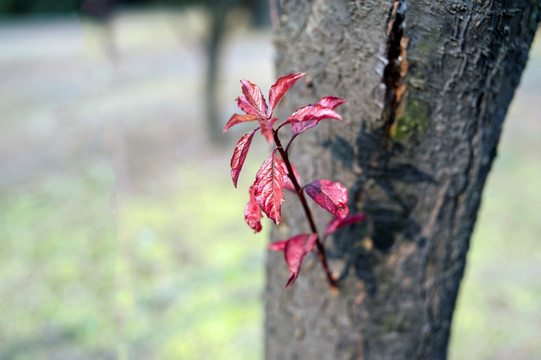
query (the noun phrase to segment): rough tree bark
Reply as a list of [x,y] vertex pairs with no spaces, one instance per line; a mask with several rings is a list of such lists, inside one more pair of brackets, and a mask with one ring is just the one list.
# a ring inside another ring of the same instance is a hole
[[[306,259],[299,278],[291,289],[283,290],[288,273],[280,253],[269,252],[267,262],[266,317],[265,351],[267,360],[310,359],[445,359],[453,311],[484,183],[495,155],[504,117],[520,78],[539,19],[539,1],[509,0],[384,0],[282,0],[281,24],[276,36],[278,75],[299,71],[308,73],[309,78],[292,89],[281,109],[282,117],[300,106],[330,95],[346,98],[348,102],[339,109],[344,122],[329,121],[302,135],[291,151],[305,183],[320,178],[343,182],[350,190],[351,211],[366,212],[371,218],[368,222],[339,233],[327,246],[332,270],[341,275],[340,294],[333,296],[327,286],[323,272],[315,257]],[[275,240],[307,230],[306,220],[291,198],[284,210],[284,223],[273,235]],[[325,214],[319,212],[320,223],[325,223]]]

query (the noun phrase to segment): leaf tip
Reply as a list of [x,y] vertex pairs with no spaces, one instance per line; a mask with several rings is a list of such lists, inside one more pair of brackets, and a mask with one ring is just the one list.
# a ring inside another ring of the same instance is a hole
[[285,246],[286,242],[285,240],[281,240],[267,245],[268,249],[274,251],[284,251]]
[[285,287],[286,289],[290,287],[296,280],[299,274],[298,272],[291,272],[286,282]]

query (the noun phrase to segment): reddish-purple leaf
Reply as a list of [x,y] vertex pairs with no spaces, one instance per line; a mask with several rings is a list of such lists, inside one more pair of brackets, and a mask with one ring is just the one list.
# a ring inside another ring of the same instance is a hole
[[258,120],[259,118],[260,117],[248,114],[243,115],[241,114],[233,114],[232,116],[226,124],[223,130],[224,133],[231,128],[231,127],[240,123],[248,122]]
[[282,97],[296,81],[305,75],[304,73],[294,73],[279,78],[274,85],[271,86],[269,93],[269,116],[271,116],[275,108]]
[[[317,125],[320,120],[311,120],[309,121],[296,122],[292,123],[292,134],[297,135],[308,129],[313,127]],[[341,98],[333,97],[324,97],[319,100],[317,104],[324,106],[324,107],[332,110],[347,101]]]
[[341,219],[345,218],[348,214],[349,210],[347,205],[348,199],[347,189],[342,184],[323,179],[321,180],[315,181],[305,186],[305,191],[315,202],[335,216]]
[[306,242],[305,246],[305,250],[307,253],[311,251],[316,243],[316,242],[318,238],[317,234],[313,234],[315,233],[311,234],[310,235]]
[[326,237],[331,234],[338,229],[349,225],[361,222],[367,219],[367,214],[353,214],[346,217],[342,219],[338,218],[334,218],[334,219],[330,221],[326,228],[325,232],[324,237]]
[[[284,162],[282,162],[284,170],[288,175],[286,181],[284,185],[284,188],[290,191],[295,192],[296,192],[295,188],[291,179],[288,172],[287,167]],[[290,164],[292,168],[293,172],[293,173],[298,184],[300,184],[301,183],[300,176],[297,170],[293,165],[294,164]]]
[[267,110],[268,110],[266,102],[259,87],[256,85],[246,80],[241,80],[242,87],[242,91],[245,96],[246,104],[251,106],[259,116],[260,118],[265,119],[267,116]]
[[243,97],[238,97],[236,100],[239,107],[239,108],[247,114],[251,115],[256,116],[260,119],[260,116],[257,110],[250,104],[247,102],[246,97],[242,96]]
[[269,144],[273,144],[274,142],[274,132],[273,127],[276,122],[279,118],[272,118],[268,120],[261,120],[260,118],[259,123],[261,128],[261,132],[264,136]]
[[249,227],[253,229],[255,233],[261,231],[262,226],[260,221],[263,217],[261,209],[258,204],[255,198],[254,190],[254,186],[250,186],[250,199],[246,205],[244,213],[246,222],[249,226]]
[[285,245],[287,241],[285,240],[279,240],[281,241],[277,241],[268,245],[268,249],[275,251],[284,251]]
[[292,135],[297,135],[317,125],[319,121],[315,120],[310,121],[302,122],[297,122],[292,124]]
[[230,164],[231,168],[231,175],[235,188],[237,187],[237,181],[248,152],[250,146],[255,132],[259,129],[255,129],[241,137],[236,146],[233,153]]
[[287,119],[285,123],[290,123],[307,121],[327,119],[333,119],[342,120],[341,116],[337,113],[331,109],[324,106],[320,104],[311,104],[298,109]]
[[295,282],[299,274],[298,272],[291,272],[286,282],[285,288],[287,289],[289,287]]
[[286,288],[292,285],[296,279],[298,277],[304,256],[310,251],[311,251],[317,239],[317,234],[300,234],[302,235],[297,235],[287,240],[284,247],[284,254],[285,260],[291,272],[291,273],[286,283]]
[[284,122],[284,126],[286,124],[292,123],[292,134],[296,135],[310,128],[315,126],[320,121],[324,119],[333,119],[342,120],[341,116],[333,110],[324,106],[320,104],[312,104],[299,108]]
[[265,214],[277,225],[279,225],[281,218],[281,204],[284,200],[283,189],[287,176],[282,164],[283,162],[276,154],[276,148],[264,162],[256,175],[256,179],[254,183],[255,197],[258,204]]
[[341,98],[335,97],[329,96],[331,97],[324,97],[319,100],[318,103],[319,104],[331,109],[334,109],[340,105],[346,102],[346,100]]

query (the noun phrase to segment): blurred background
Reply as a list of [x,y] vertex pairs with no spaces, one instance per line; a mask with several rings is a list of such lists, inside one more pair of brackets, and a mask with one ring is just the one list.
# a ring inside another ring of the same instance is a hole
[[[0,315],[0,359],[262,359],[265,233],[254,236],[242,219],[249,183],[268,150],[263,140],[256,137],[237,190],[233,188],[229,175],[230,153],[244,128],[227,136],[219,135],[226,120],[237,110],[234,100],[240,93],[239,79],[250,79],[266,91],[275,80],[271,24],[276,17],[266,1],[158,1],[96,0],[92,1],[0,0]],[[537,106],[541,99],[541,41],[538,37],[507,120],[498,157],[488,181],[456,313],[450,350],[450,359],[541,359],[541,248],[538,243],[541,235],[541,160],[540,124]]]

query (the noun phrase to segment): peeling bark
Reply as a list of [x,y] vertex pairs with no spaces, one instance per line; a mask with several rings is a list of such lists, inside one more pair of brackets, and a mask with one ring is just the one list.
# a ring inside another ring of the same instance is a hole
[[[399,13],[406,1],[356,0],[283,0],[280,28],[277,32],[278,76],[297,71],[307,72],[310,78],[284,101],[280,110],[282,116],[323,96],[334,95],[349,100],[339,109],[345,121],[323,123],[301,137],[290,151],[305,183],[324,177],[345,184],[350,190],[350,210],[366,212],[370,218],[365,224],[341,231],[326,245],[331,270],[341,275],[339,296],[333,296],[329,291],[323,274],[315,258],[307,258],[296,284],[286,291],[283,286],[288,272],[279,254],[269,253],[267,261],[268,278],[266,293],[266,359],[445,359],[453,311],[484,183],[495,155],[504,117],[527,59],[528,50],[539,21],[539,3],[525,0],[448,1],[408,0],[406,13]],[[307,231],[307,226],[297,205],[286,202],[283,211],[283,223],[272,236],[276,239]],[[317,224],[326,224],[326,214],[314,209]]]
[[382,115],[384,126],[384,139],[386,149],[389,146],[390,138],[396,129],[396,120],[400,116],[404,106],[407,92],[407,87],[404,81],[407,72],[408,66],[406,49],[408,40],[404,32],[405,28],[405,19],[407,4],[406,0],[394,0],[387,24],[387,29],[386,34],[388,39],[387,50],[387,64],[384,69],[383,82],[386,88],[385,97],[385,107]]

